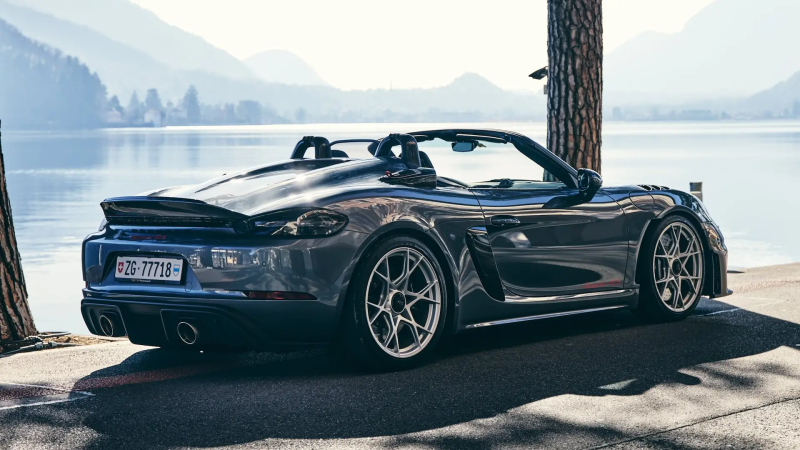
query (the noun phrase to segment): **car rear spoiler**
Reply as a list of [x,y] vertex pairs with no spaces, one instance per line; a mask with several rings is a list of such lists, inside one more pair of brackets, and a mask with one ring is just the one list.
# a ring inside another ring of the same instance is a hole
[[190,226],[232,226],[238,222],[247,220],[249,216],[220,207],[208,204],[200,200],[180,198],[159,197],[131,196],[106,199],[101,203],[106,219],[110,224],[119,225],[153,225],[185,227]]

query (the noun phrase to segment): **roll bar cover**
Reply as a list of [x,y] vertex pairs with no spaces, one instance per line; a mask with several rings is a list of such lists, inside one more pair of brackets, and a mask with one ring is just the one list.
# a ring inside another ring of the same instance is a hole
[[330,142],[326,138],[318,136],[305,136],[297,143],[291,155],[291,159],[303,159],[306,151],[309,148],[314,147],[315,151],[315,159],[326,158],[332,158]]
[[421,166],[421,162],[418,145],[416,140],[412,135],[406,134],[389,134],[386,138],[382,139],[374,155],[377,157],[385,157],[391,155],[391,147],[398,144],[401,148],[401,159],[411,168],[417,168]]

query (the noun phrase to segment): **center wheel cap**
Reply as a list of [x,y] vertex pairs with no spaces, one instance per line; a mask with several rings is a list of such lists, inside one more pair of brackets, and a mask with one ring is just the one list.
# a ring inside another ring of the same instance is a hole
[[391,302],[391,308],[394,313],[398,314],[402,313],[406,306],[406,298],[404,294],[400,292],[395,292],[391,297],[390,304]]
[[671,264],[671,270],[674,276],[675,275],[679,275],[681,272],[681,265],[680,261],[676,260]]

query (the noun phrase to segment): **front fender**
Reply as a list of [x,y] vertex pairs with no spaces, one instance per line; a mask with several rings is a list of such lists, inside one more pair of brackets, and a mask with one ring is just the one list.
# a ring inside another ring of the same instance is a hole
[[658,217],[662,218],[672,213],[679,211],[691,214],[701,223],[713,221],[704,204],[696,197],[688,193],[677,190],[664,190],[662,191],[654,191],[650,193],[654,200],[656,212],[658,210]]

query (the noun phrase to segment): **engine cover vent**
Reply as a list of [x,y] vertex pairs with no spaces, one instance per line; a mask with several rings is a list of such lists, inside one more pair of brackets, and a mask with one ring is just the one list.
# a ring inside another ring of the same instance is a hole
[[651,185],[637,185],[640,187],[648,191],[665,190],[669,190],[669,188],[665,186]]

